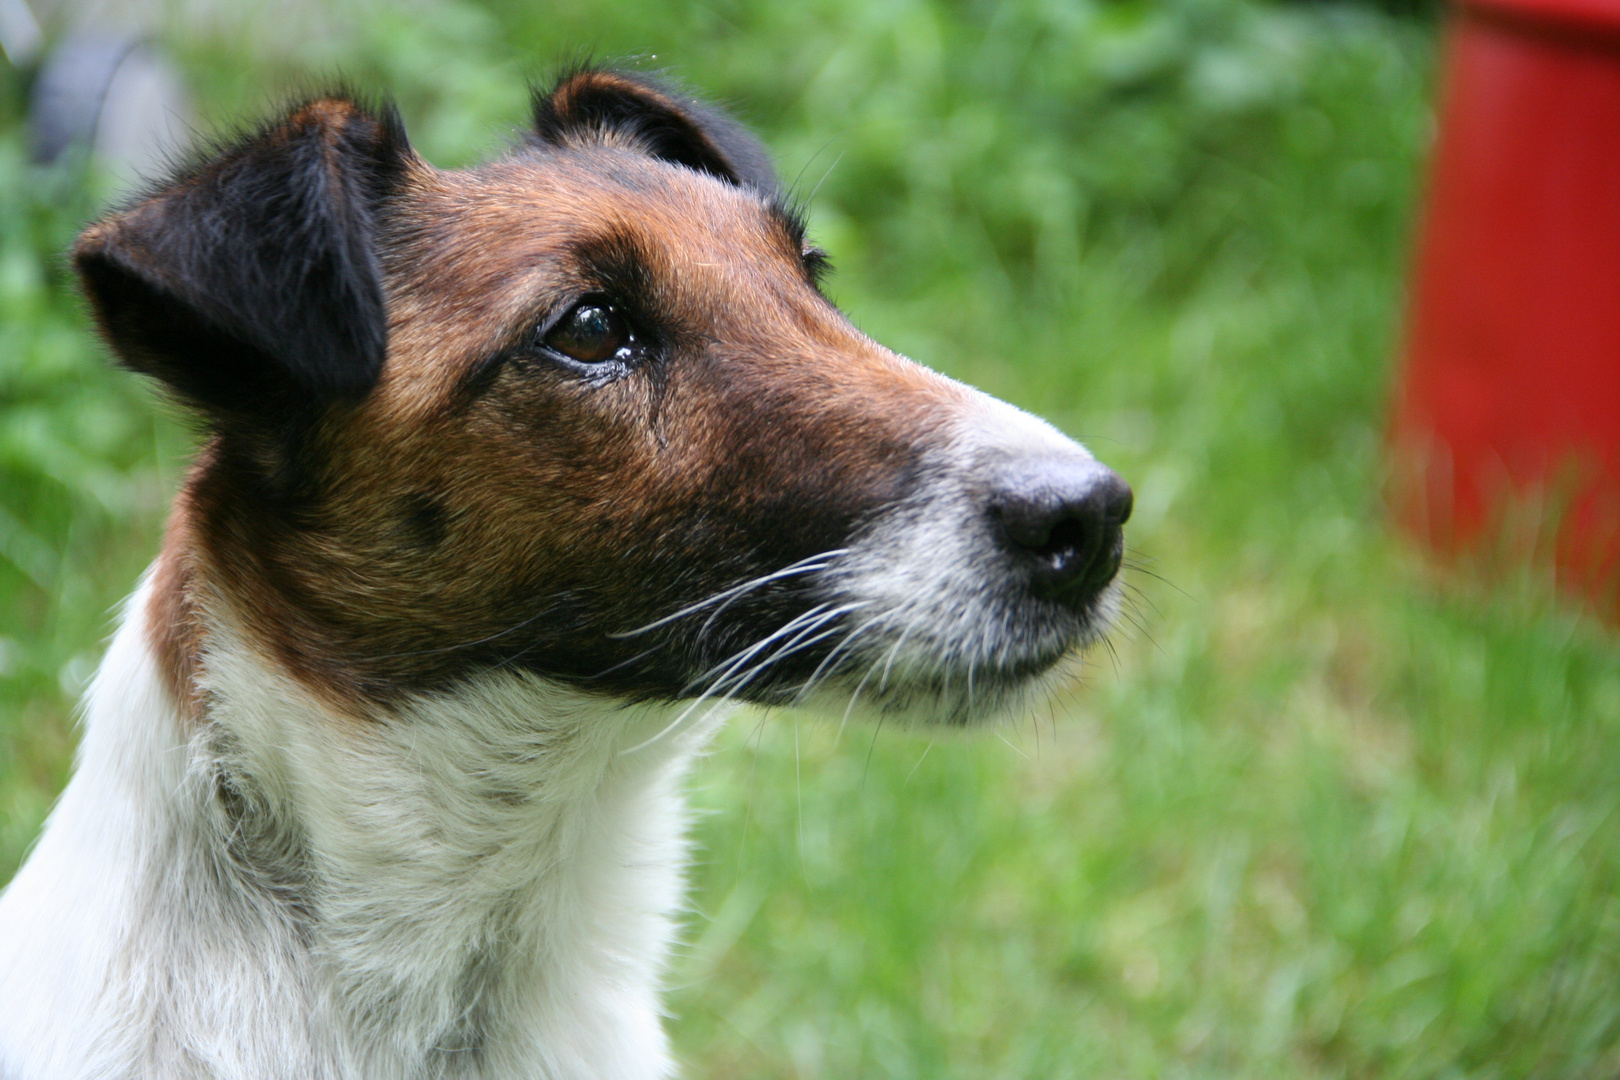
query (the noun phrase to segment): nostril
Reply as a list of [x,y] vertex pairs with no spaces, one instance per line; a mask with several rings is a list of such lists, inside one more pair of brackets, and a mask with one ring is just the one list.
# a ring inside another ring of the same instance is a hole
[[1132,512],[1133,496],[1129,485],[1110,471],[1094,466],[1055,474],[1049,466],[1010,484],[992,501],[991,512],[1016,563],[1024,565],[1030,589],[1037,595],[1068,604],[1087,604],[1116,576],[1123,554],[1122,526]]
[[1087,523],[1072,515],[1058,519],[1051,527],[1046,542],[1033,549],[1041,556],[1055,560],[1070,558],[1086,544],[1088,531]]
[[997,518],[1006,537],[1015,547],[1037,553],[1045,553],[1053,543],[1060,524],[1047,507],[1034,500],[1010,499],[992,507],[992,515]]

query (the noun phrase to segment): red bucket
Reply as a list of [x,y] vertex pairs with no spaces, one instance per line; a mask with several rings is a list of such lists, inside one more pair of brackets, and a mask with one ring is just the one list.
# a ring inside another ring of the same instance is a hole
[[1438,137],[1412,292],[1405,370],[1395,409],[1396,507],[1398,520],[1444,553],[1488,551],[1551,556],[1561,581],[1591,596],[1609,619],[1620,621],[1620,188],[1620,0],[1467,0],[1455,10],[1447,39]]

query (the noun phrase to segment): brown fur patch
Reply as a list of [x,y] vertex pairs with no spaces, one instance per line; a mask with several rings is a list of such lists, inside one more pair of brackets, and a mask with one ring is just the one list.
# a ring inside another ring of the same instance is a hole
[[[197,608],[195,571],[192,562],[196,548],[189,494],[183,490],[172,509],[161,553],[153,569],[146,611],[146,633],[167,688],[188,719],[201,718],[202,696],[197,680],[200,669],[204,622]],[[193,474],[204,467],[200,461]]]

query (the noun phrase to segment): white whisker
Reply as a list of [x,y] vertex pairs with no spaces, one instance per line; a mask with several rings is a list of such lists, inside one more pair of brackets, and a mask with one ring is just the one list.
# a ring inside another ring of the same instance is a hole
[[746,593],[783,578],[825,570],[838,557],[847,553],[847,549],[840,548],[821,552],[769,573],[723,590],[704,599],[635,629],[608,635],[614,638],[625,638],[638,636],[703,610],[717,603],[725,605]]
[[832,666],[842,655],[846,653],[860,636],[870,630],[888,623],[894,612],[888,612],[874,617],[849,631],[844,638],[821,662],[804,683],[797,696],[801,700],[808,696],[817,686],[824,673],[830,676],[832,672]]
[[[799,647],[804,635],[813,633],[826,623],[864,606],[864,601],[832,608],[824,604],[799,615],[771,634],[709,669],[702,678],[721,670],[702,693],[668,725],[650,738],[623,750],[621,754],[635,753],[660,741],[681,726],[688,716],[712,697],[726,695],[744,685],[772,663]],[[775,642],[799,630],[800,636],[785,643],[763,661],[739,676],[738,672],[762,651]]]
[[771,665],[788,656],[839,633],[837,628],[819,633],[815,632],[852,608],[862,605],[851,605],[824,614],[821,618],[802,628],[797,636],[784,643],[752,667],[743,672],[716,684],[716,689],[722,686],[728,695],[735,693]]

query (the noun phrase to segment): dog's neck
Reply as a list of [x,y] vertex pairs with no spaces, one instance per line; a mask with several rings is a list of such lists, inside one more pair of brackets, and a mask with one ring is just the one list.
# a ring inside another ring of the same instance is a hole
[[[670,1071],[655,993],[681,888],[684,817],[678,789],[682,772],[718,721],[666,728],[677,712],[621,708],[513,671],[491,674],[446,695],[404,703],[364,722],[335,713],[233,633],[229,611],[208,612],[200,719],[176,702],[147,642],[144,595],[138,595],[90,694],[79,767],[35,854],[0,904],[0,997],[54,1011],[55,1024],[0,1018],[0,1075],[100,1075],[86,1054],[110,1074],[309,1077],[422,1076],[661,1077]],[[60,1032],[63,1045],[26,1047],[10,1040],[25,1030]],[[254,1039],[222,1049],[209,1034],[254,1032]],[[4,987],[8,971],[50,993]]]

